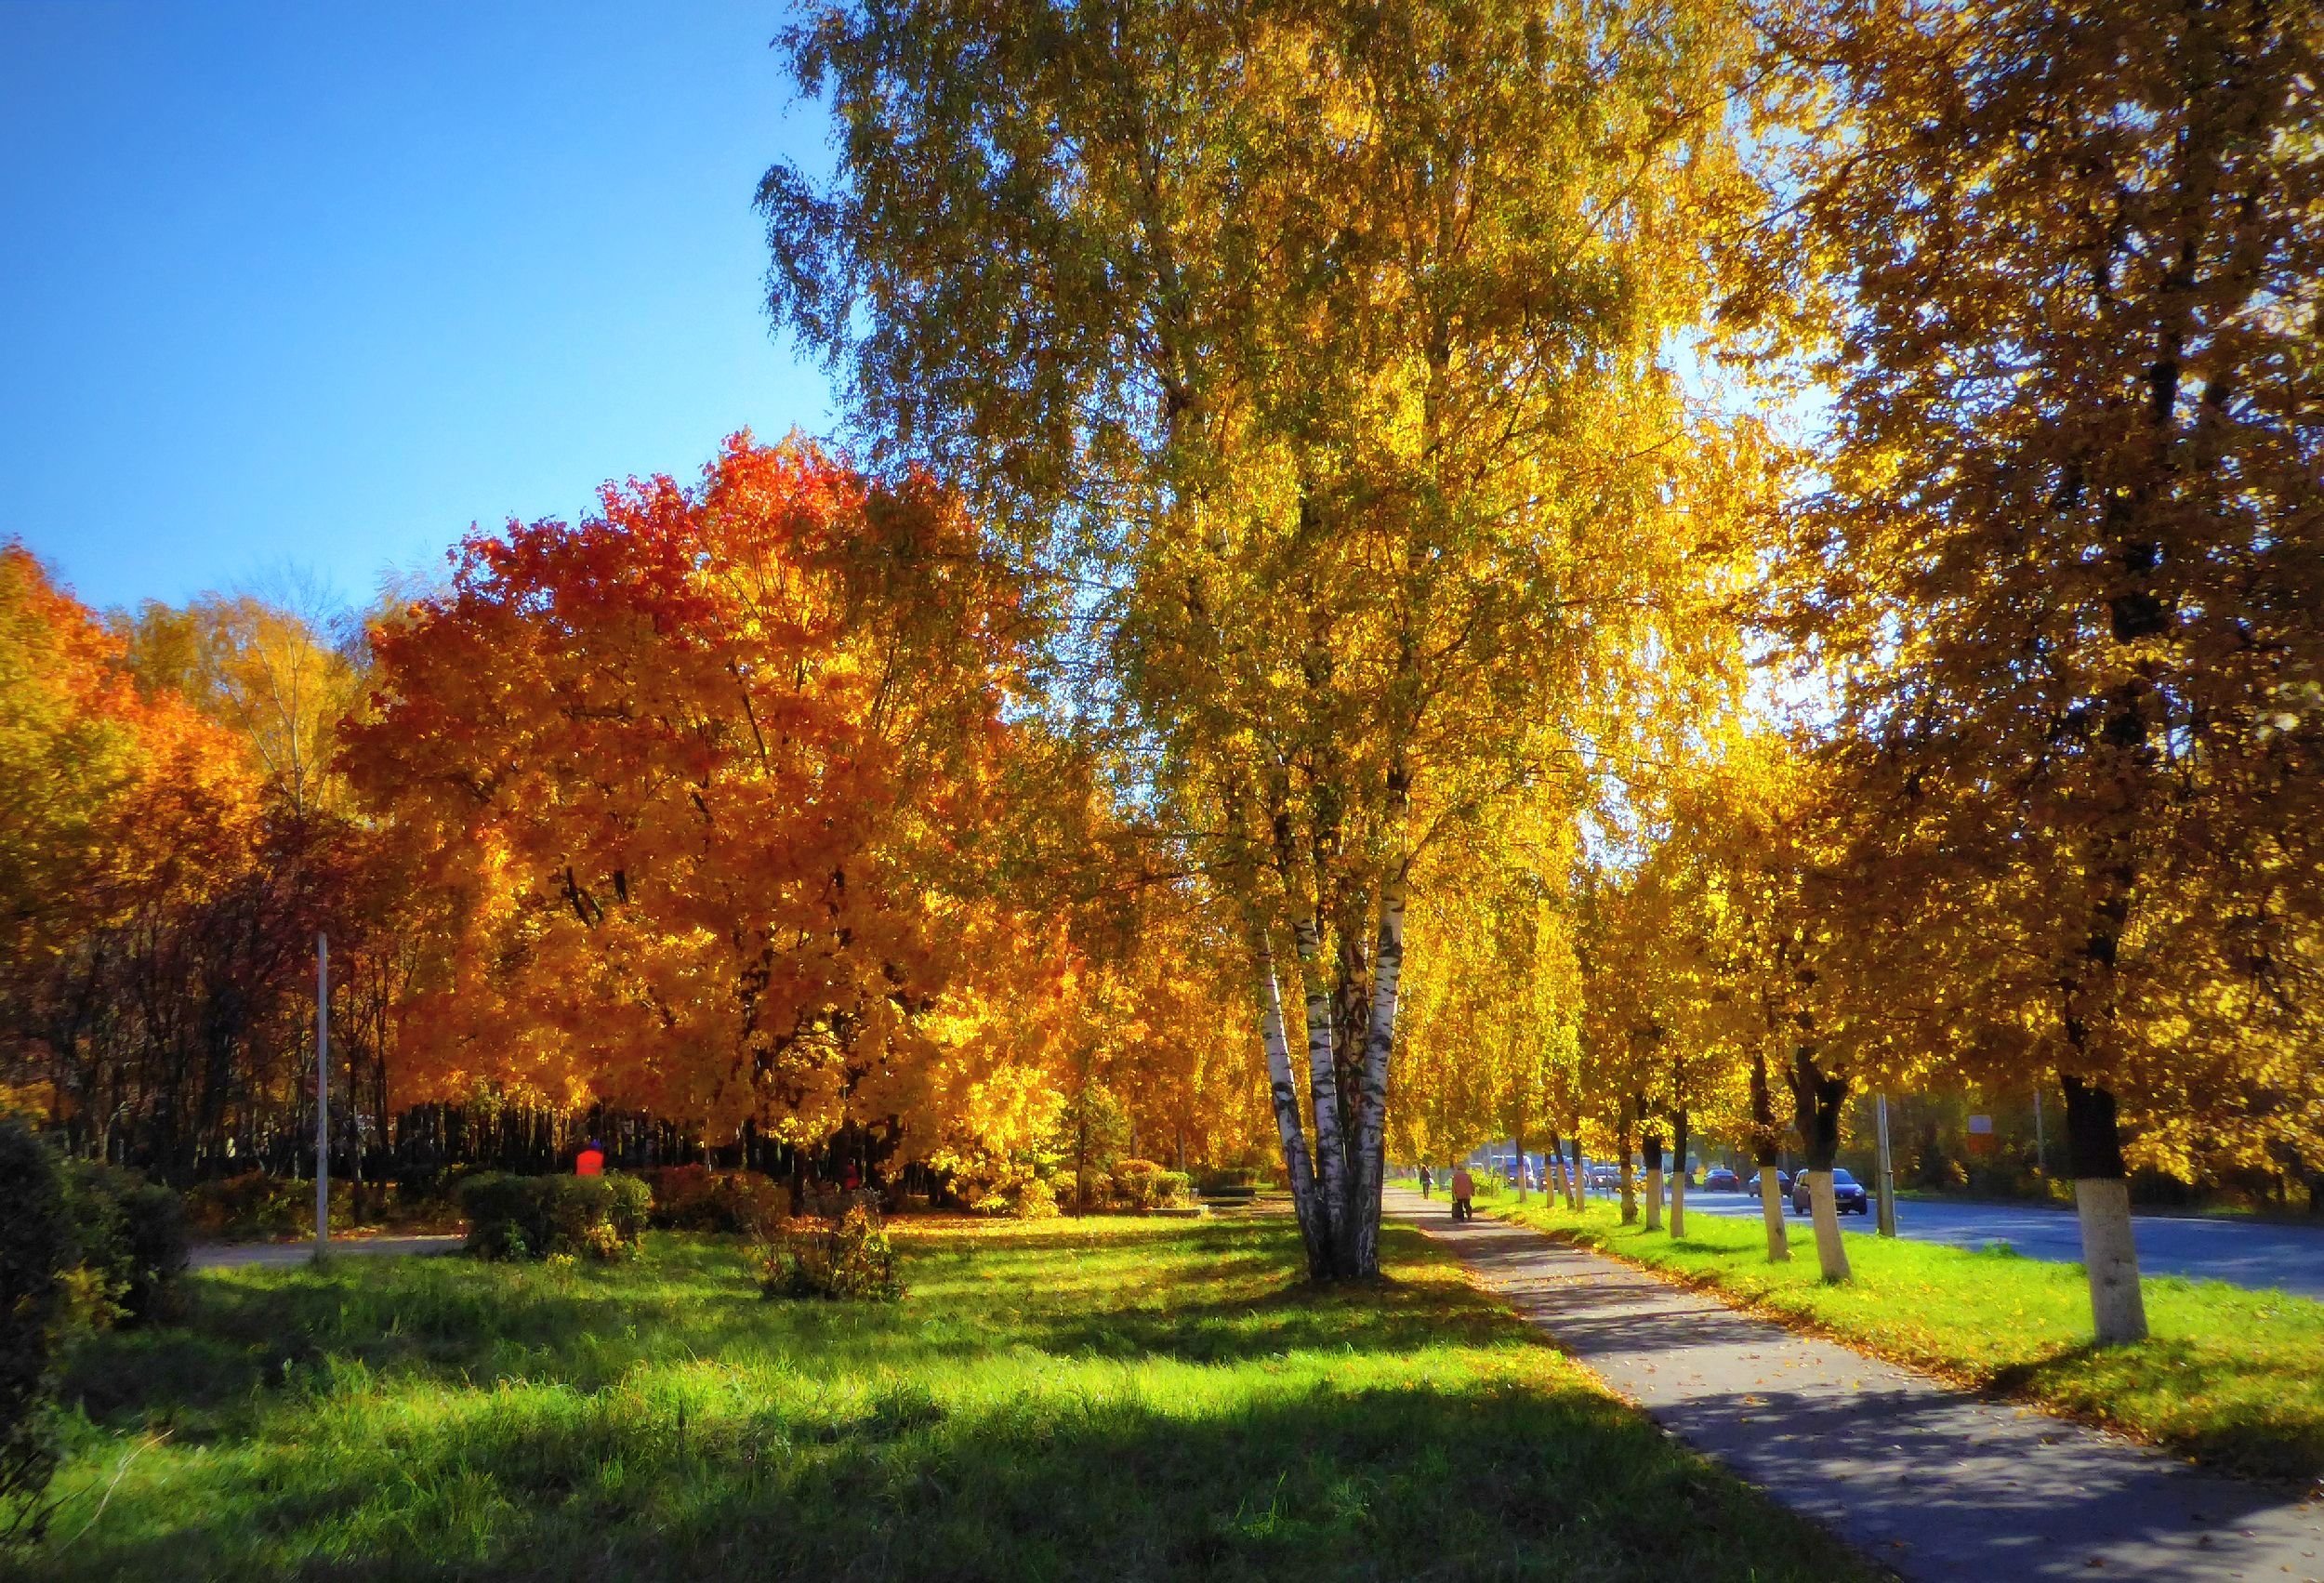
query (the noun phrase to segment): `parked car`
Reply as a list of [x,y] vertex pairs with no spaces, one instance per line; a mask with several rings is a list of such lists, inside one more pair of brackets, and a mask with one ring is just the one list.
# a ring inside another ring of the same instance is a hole
[[[1868,1214],[1870,1209],[1869,1196],[1866,1190],[1844,1168],[1836,1168],[1830,1173],[1837,1213]],[[1810,1187],[1806,1173],[1802,1172],[1792,1183],[1790,1193],[1794,1213],[1804,1214],[1811,1212]]]
[[1618,1190],[1619,1175],[1618,1167],[1612,1166],[1593,1165],[1586,1171],[1585,1183],[1587,1191],[1610,1193]]
[[1739,1191],[1741,1186],[1740,1179],[1733,1169],[1723,1167],[1713,1167],[1705,1173],[1702,1184],[1704,1191],[1731,1192]]
[[[1777,1188],[1779,1196],[1789,1196],[1793,1183],[1791,1177],[1786,1172],[1777,1167],[1776,1174]],[[1761,1175],[1756,1171],[1744,1181],[1743,1191],[1756,1197],[1761,1192]]]

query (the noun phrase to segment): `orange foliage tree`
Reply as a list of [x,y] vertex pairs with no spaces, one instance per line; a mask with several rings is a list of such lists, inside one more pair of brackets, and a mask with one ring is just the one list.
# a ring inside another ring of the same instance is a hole
[[376,688],[365,718],[347,727],[345,761],[362,799],[415,857],[445,943],[404,1006],[406,1074],[417,1092],[495,1081],[565,1101],[605,1099],[730,1128],[748,1120],[792,1142],[820,1142],[849,1123],[891,1131],[911,1157],[963,1152],[979,1127],[1033,1134],[1046,1123],[1047,1087],[1033,1075],[1059,1056],[1072,953],[1011,897],[1004,846],[1024,824],[1007,811],[1038,728],[1008,718],[1019,679],[1017,593],[954,501],[921,479],[879,487],[800,442],[766,447],[736,436],[691,490],[663,477],[604,490],[600,515],[469,536],[449,589],[376,630]]

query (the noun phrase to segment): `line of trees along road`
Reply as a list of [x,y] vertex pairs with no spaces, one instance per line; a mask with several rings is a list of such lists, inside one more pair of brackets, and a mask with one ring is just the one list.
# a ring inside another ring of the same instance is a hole
[[[1826,1273],[1846,1275],[1829,1186],[1846,1098],[1868,1084],[2057,1075],[2102,1340],[2143,1333],[2122,1179],[2129,1157],[2184,1170],[2316,1151],[2319,693],[2317,12],[2313,6],[1795,4],[957,6],[927,1],[819,11],[785,37],[802,89],[832,107],[837,161],[827,178],[779,165],[763,182],[777,322],[832,360],[868,456],[955,479],[1048,602],[1057,666],[1082,715],[1135,749],[1134,800],[1198,871],[1243,944],[1286,1167],[1317,1274],[1370,1273],[1386,1141],[1419,1158],[1486,1134],[1584,1130],[1648,1151],[1715,1116],[1805,1149]],[[1826,392],[1829,424],[1791,447],[1741,412],[1800,378]]]
[[1710,1132],[1806,1154],[1824,1273],[1846,1277],[1829,1177],[1852,1094],[2055,1079],[2103,1341],[2143,1333],[2124,1170],[2298,1173],[2323,1157],[2324,425],[2316,5],[1880,0],[1044,4],[901,0],[810,10],[780,44],[836,134],[828,168],[773,167],[761,183],[773,322],[833,366],[849,453],[733,437],[694,481],[609,485],[593,515],[469,534],[441,586],[407,591],[340,640],[247,600],[98,621],[15,548],[0,560],[0,892],[7,1070],[76,1146],[195,1175],[299,1122],[307,941],[324,926],[351,965],[338,1015],[381,1112],[487,1090],[527,1104],[623,1107],[804,1151],[867,1131],[985,1200],[1035,1211],[1051,1196],[1060,1128],[1102,1114],[1182,1164],[1278,1158],[1316,1278],[1375,1273],[1385,1166],[1503,1135],[1646,1160]]

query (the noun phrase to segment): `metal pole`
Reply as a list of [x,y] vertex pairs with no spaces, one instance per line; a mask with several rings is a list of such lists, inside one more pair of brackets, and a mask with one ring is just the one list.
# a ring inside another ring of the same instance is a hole
[[1884,1093],[1876,1096],[1876,1125],[1877,1145],[1876,1183],[1878,1234],[1893,1238],[1896,1233],[1893,1176],[1886,1099]]
[[317,1086],[315,1199],[315,1258],[320,1262],[328,1252],[329,1139],[328,1092],[329,1088],[328,989],[328,957],[327,934],[318,932],[316,1027],[318,1049]]
[[2046,1144],[2041,1082],[2037,1078],[2033,1092],[2034,1116],[2037,1134],[2037,1169],[2046,1176]]

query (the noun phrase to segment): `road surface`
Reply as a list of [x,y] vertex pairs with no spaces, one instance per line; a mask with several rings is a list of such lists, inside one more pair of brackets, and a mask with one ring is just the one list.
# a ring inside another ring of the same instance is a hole
[[[2134,1232],[2143,1273],[2217,1279],[2251,1288],[2276,1288],[2324,1300],[2324,1229],[2255,1221],[2163,1216],[2135,1216]],[[2081,1259],[2077,1218],[2072,1211],[2030,1206],[1968,1203],[1900,1197],[1895,1206],[1900,1236],[1976,1249],[2001,1241],[2025,1257],[2072,1262]],[[1697,1189],[1687,1193],[1687,1210],[1755,1217],[1761,1212],[1756,1196]]]

